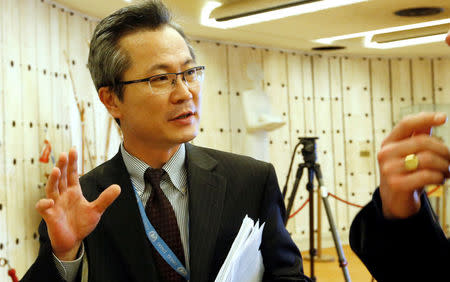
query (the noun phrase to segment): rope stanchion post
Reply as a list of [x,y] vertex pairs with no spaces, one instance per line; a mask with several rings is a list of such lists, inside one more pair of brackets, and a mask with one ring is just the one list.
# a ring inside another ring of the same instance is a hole
[[18,278],[17,277],[15,269],[11,267],[8,260],[4,258],[0,258],[0,267],[7,267],[8,269],[8,276],[10,277],[13,282],[19,282]]

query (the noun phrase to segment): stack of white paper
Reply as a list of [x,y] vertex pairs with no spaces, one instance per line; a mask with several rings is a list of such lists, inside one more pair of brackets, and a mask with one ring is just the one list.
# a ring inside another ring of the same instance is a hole
[[246,215],[238,233],[233,243],[229,253],[216,278],[215,282],[258,282],[262,280],[264,272],[264,267],[261,253],[259,249],[261,242],[263,230],[265,223],[259,226],[259,219],[255,224],[253,220]]

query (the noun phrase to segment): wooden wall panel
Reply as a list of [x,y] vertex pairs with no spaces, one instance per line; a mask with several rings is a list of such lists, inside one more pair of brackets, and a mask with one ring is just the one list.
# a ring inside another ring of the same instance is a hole
[[242,104],[242,99],[241,94],[245,91],[254,88],[253,82],[248,78],[247,71],[247,66],[250,64],[255,64],[261,68],[262,68],[261,48],[259,49],[234,45],[227,45],[228,53],[228,64],[230,100],[230,110],[233,114],[230,114],[231,144],[231,152],[239,154],[245,154],[246,150],[246,136],[247,132],[245,122],[244,110]]
[[[8,238],[7,211],[7,191],[9,187],[6,184],[6,177],[5,154],[5,143],[4,126],[5,128],[4,104],[5,94],[3,80],[3,71],[5,64],[2,56],[0,56],[0,125],[0,257],[7,258],[9,257],[9,254],[7,246]],[[3,50],[4,42],[2,37],[3,35],[3,21],[0,20],[0,54],[3,54]],[[0,269],[0,281],[7,281],[7,269]],[[3,9],[3,5],[4,4],[0,3],[0,9]]]
[[392,101],[393,123],[396,123],[401,120],[402,114],[402,109],[412,106],[412,93],[411,70],[411,63],[409,59],[395,58],[397,59],[391,59],[391,73],[392,97]]
[[[334,191],[337,196],[343,199],[348,199],[348,191],[346,167],[345,140],[345,132],[343,112],[342,73],[341,58],[333,57],[329,59],[330,88],[332,101],[331,104],[332,119],[333,137],[333,144],[335,187]],[[349,208],[344,204],[330,198],[330,203],[334,202],[336,212],[335,217],[337,228],[339,231],[345,234],[348,232],[350,223],[349,214]],[[342,236],[344,241],[347,236]]]
[[[306,128],[305,123],[305,113],[303,89],[303,54],[289,53],[287,55],[287,79],[289,99],[289,115],[290,125],[291,147],[291,151],[288,155],[289,160],[295,147],[299,142],[299,137],[304,137]],[[306,238],[308,223],[308,212],[301,212],[293,218],[289,220],[287,227],[288,229],[298,241],[303,240]],[[285,200],[286,205],[290,195],[291,195],[299,164],[303,162],[303,159],[301,155],[302,146],[299,146],[294,159]],[[297,192],[291,214],[299,208],[304,202],[308,196],[307,190],[304,186],[300,186]],[[285,181],[284,177],[279,179],[280,187],[283,189]],[[302,243],[306,246],[307,242]]]
[[58,56],[59,60],[58,71],[59,75],[58,76],[60,83],[61,88],[59,90],[61,97],[61,101],[60,110],[64,113],[61,117],[60,124],[61,128],[62,142],[62,149],[65,153],[71,148],[70,119],[70,114],[66,114],[70,112],[70,101],[72,101],[69,97],[74,94],[70,91],[71,82],[69,75],[69,71],[66,56],[68,53],[68,39],[70,35],[68,23],[67,24],[69,13],[71,13],[67,11],[63,8],[58,9],[59,37],[59,42],[60,50],[58,50]]
[[279,182],[283,182],[286,177],[289,166],[291,152],[290,139],[290,123],[288,117],[289,106],[288,102],[287,83],[287,75],[286,56],[285,52],[268,50],[267,49],[263,52],[264,90],[270,99],[272,114],[277,117],[281,117],[285,124],[281,127],[272,131],[268,132],[270,159],[276,170]]
[[314,69],[314,91],[315,111],[317,119],[316,120],[316,133],[319,138],[317,141],[317,161],[321,166],[323,173],[324,183],[330,192],[334,193],[334,173],[333,166],[334,160],[332,150],[332,133],[333,129],[331,120],[333,119],[331,108],[331,100],[330,79],[328,58],[319,55],[313,57]]
[[[36,50],[37,91],[37,95],[39,98],[37,106],[38,107],[39,125],[39,142],[38,147],[40,151],[44,147],[44,139],[48,139],[52,144],[54,142],[49,129],[53,121],[52,86],[51,82],[50,67],[50,6],[46,3],[40,2],[38,1],[36,5],[36,15],[37,19],[36,28],[36,33],[39,34],[39,40],[36,40],[35,46]],[[50,174],[53,164],[51,159],[48,164],[40,163],[40,182],[43,189],[47,180],[47,175]],[[55,149],[51,152],[55,155]]]
[[[370,194],[375,184],[373,141],[373,134],[372,113],[370,89],[370,81],[369,62],[367,58],[344,58],[342,65],[342,72],[344,92],[343,102],[344,102],[346,149],[345,148],[347,165],[349,198],[352,202],[363,204],[367,203],[370,198]],[[359,210],[350,209],[350,218],[354,217]]]
[[437,58],[433,60],[433,66],[434,86],[435,100],[435,104],[450,104],[450,63],[450,58]]
[[298,137],[305,136],[305,119],[304,115],[305,111],[303,95],[303,80],[302,57],[301,55],[294,53],[287,53],[287,76],[289,103],[289,115],[291,135],[291,148],[298,142]]
[[41,192],[39,188],[40,174],[38,157],[39,153],[39,146],[37,142],[33,142],[33,140],[39,140],[39,112],[37,91],[37,82],[36,51],[34,44],[36,41],[36,13],[35,15],[36,2],[21,0],[19,4],[21,10],[20,17],[20,33],[22,45],[21,52],[21,63],[20,68],[21,74],[23,105],[23,120],[24,130],[23,134],[27,137],[24,143],[23,161],[24,169],[24,193],[25,231],[23,244],[25,244],[28,251],[28,255],[26,265],[30,265],[37,256],[38,246],[38,241],[37,230],[41,217],[35,210],[27,207],[33,207],[41,196]]
[[77,110],[76,104],[71,105],[72,118],[73,126],[81,128],[79,134],[73,136],[73,142],[77,149],[78,155],[79,170],[80,174],[83,174],[90,170],[90,164],[88,155],[89,141],[85,142],[82,141],[82,137],[83,131],[85,136],[85,141],[88,140],[89,131],[92,126],[92,116],[90,96],[90,83],[92,83],[88,73],[86,73],[87,54],[86,49],[88,45],[88,31],[90,30],[89,26],[84,23],[85,21],[79,14],[69,13],[67,23],[71,28],[71,34],[68,39],[68,53],[70,68],[73,80],[72,89],[72,95],[76,95],[80,108],[84,111],[85,127],[84,131],[81,129],[82,124]]
[[61,44],[59,36],[60,36],[59,10],[54,4],[50,10],[50,67],[50,78],[52,90],[52,106],[53,122],[49,124],[49,129],[53,147],[55,160],[57,161],[60,153],[64,151],[61,129],[61,123],[63,112],[61,108],[63,97],[60,90],[62,87],[59,77],[61,76],[60,70]]
[[[372,100],[373,112],[374,134],[374,142],[375,152],[374,157],[376,160],[376,153],[380,150],[382,142],[392,129],[392,112],[391,91],[389,61],[388,59],[377,58],[370,61],[371,67],[371,78]],[[376,180],[376,185],[379,185],[379,170],[378,163],[376,162],[375,170]]]
[[313,90],[314,81],[313,72],[312,57],[307,54],[304,54],[303,61],[303,85],[305,117],[306,125],[305,132],[306,136],[311,137],[316,136],[316,118],[314,110],[314,100],[313,102],[314,94],[314,88]]
[[205,79],[202,90],[202,102],[200,124],[200,132],[196,139],[194,139],[194,143],[200,145],[226,151],[231,151],[230,116],[231,112],[235,113],[235,109],[230,109],[230,97],[228,89],[227,50],[227,45],[204,41],[196,41],[192,43],[196,53],[198,65],[202,65],[206,66]]
[[[316,136],[320,138],[317,141],[317,162],[320,166],[323,175],[324,189],[331,193],[335,193],[333,143],[333,129],[331,120],[333,119],[331,108],[331,100],[330,75],[329,71],[330,69],[328,57],[324,57],[321,55],[317,55],[313,57],[314,94],[315,113],[316,119]],[[316,226],[319,228],[320,223],[322,227],[322,237],[330,237],[332,233],[328,232],[329,227],[329,223],[324,209],[324,205],[321,203],[316,206],[317,213],[321,206],[321,222],[318,221]],[[322,202],[322,200],[317,193],[317,200]],[[335,208],[331,213],[336,214]],[[319,215],[315,218],[319,219]]]
[[411,60],[412,89],[413,102],[415,105],[422,104],[433,104],[433,84],[432,61],[431,59],[419,58],[415,58]]
[[[80,89],[78,94],[81,100],[84,101],[85,117],[85,140],[86,168],[85,172],[87,172],[96,166],[97,160],[97,154],[95,142],[100,142],[104,147],[105,142],[105,138],[101,138],[100,140],[95,141],[96,131],[95,114],[93,104],[93,99],[98,99],[96,90],[91,78],[90,73],[87,67],[89,42],[91,38],[91,28],[87,17],[78,16],[79,22],[81,26],[81,36],[82,40],[78,43],[78,50],[80,50],[77,54],[79,57],[79,62],[77,66],[81,73],[80,78],[84,83],[77,82],[76,85],[78,89]],[[79,48],[81,44],[82,48]]]
[[23,103],[20,64],[21,66],[20,49],[16,47],[20,45],[20,36],[19,7],[17,1],[8,0],[4,2],[4,7],[2,19],[4,28],[8,27],[2,55],[8,66],[4,74],[5,102],[6,107],[4,107],[5,117],[5,140],[6,182],[8,203],[7,207],[8,211],[7,226],[8,224],[8,240],[7,245],[9,249],[9,257],[12,262],[17,265],[17,273],[23,274],[26,266],[28,253],[26,244],[24,244],[25,236],[25,220],[26,214],[25,210],[24,171],[24,138],[23,111],[22,107]]

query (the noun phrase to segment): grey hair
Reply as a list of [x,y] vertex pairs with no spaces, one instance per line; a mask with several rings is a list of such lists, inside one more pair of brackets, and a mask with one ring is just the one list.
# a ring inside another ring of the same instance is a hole
[[[88,66],[93,81],[97,91],[102,87],[109,87],[117,96],[123,102],[123,85],[118,83],[120,81],[123,74],[131,65],[131,59],[125,50],[119,48],[118,41],[125,35],[142,30],[155,30],[165,25],[172,27],[181,35],[186,42],[193,60],[195,60],[195,55],[193,49],[181,27],[172,21],[172,18],[169,9],[159,0],[147,0],[134,5],[125,7],[104,18],[96,27],[91,40],[88,62]],[[116,119],[119,124],[121,123]]]

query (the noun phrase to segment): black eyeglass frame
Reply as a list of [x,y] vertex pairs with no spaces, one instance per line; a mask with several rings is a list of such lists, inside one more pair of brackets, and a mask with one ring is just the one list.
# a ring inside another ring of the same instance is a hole
[[117,84],[122,85],[126,85],[135,83],[146,82],[150,82],[151,79],[157,77],[169,75],[173,74],[177,76],[175,77],[178,77],[178,75],[182,75],[182,78],[185,82],[185,73],[190,71],[192,70],[199,71],[199,70],[203,71],[205,70],[205,66],[199,66],[191,68],[190,68],[184,71],[177,73],[168,73],[160,74],[156,75],[141,79],[126,81],[121,81],[117,82]]

